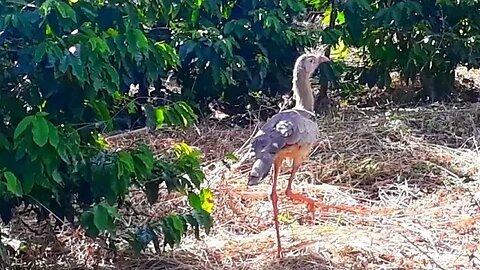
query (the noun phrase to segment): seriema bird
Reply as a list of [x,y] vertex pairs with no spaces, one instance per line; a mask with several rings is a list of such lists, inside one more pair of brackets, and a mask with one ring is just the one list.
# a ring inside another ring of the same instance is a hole
[[277,179],[284,159],[289,159],[293,160],[292,170],[288,182],[286,190],[286,196],[294,200],[298,200],[306,203],[309,211],[313,213],[315,210],[315,201],[303,195],[292,192],[292,182],[297,171],[302,163],[308,156],[311,151],[314,144],[317,140],[319,132],[318,126],[315,120],[313,91],[311,86],[310,79],[320,64],[331,61],[326,57],[316,53],[305,53],[296,60],[293,73],[293,91],[296,104],[292,109],[282,111],[276,114],[268,120],[252,139],[252,152],[255,158],[248,180],[248,186],[256,185],[268,175],[273,165],[271,201],[272,200],[277,242],[277,253],[278,257],[282,257],[282,250],[279,230],[277,198]]

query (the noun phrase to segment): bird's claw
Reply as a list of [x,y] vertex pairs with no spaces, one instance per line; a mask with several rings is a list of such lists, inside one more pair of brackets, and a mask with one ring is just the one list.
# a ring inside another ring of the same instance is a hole
[[299,201],[303,202],[307,204],[307,210],[312,214],[312,218],[314,221],[315,217],[315,211],[316,207],[315,203],[316,203],[313,199],[306,197],[303,195],[294,193],[289,189],[287,189],[286,194],[290,199]]
[[308,203],[307,206],[307,211],[311,213],[312,215],[312,220],[316,219],[315,218],[315,212],[316,208],[314,203],[312,202],[313,203]]

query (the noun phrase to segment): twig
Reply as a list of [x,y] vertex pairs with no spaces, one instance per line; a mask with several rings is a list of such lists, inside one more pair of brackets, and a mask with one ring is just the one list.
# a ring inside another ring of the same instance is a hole
[[148,128],[147,127],[143,127],[143,128],[136,129],[134,130],[128,131],[114,135],[108,136],[107,135],[106,139],[113,140],[118,140],[123,138],[132,136],[137,135],[141,133],[145,133],[148,132]]
[[418,250],[424,255],[427,257],[438,267],[443,270],[446,270],[446,268],[445,268],[437,262],[437,261],[421,248],[407,237],[401,233],[397,233],[401,236],[408,242]]

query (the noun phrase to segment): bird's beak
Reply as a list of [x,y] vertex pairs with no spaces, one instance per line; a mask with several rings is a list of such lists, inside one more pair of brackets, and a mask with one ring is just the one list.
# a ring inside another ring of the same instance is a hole
[[323,63],[327,63],[331,61],[330,60],[328,57],[324,56],[318,56],[318,59],[319,65]]

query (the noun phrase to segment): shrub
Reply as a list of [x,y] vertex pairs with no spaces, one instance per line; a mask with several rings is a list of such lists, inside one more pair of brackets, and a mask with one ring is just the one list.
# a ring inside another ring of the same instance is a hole
[[118,151],[108,147],[101,135],[118,128],[117,115],[122,109],[135,114],[140,109],[146,112],[148,126],[176,125],[187,126],[197,119],[189,105],[181,102],[158,108],[150,105],[138,106],[137,99],[128,95],[128,85],[135,83],[140,75],[147,86],[159,81],[167,69],[176,68],[179,62],[178,54],[168,43],[151,37],[149,29],[163,11],[156,1],[73,1],[48,0],[29,3],[22,1],[8,1],[0,5],[0,52],[1,58],[0,93],[0,217],[5,224],[12,220],[14,208],[21,206],[36,212],[39,220],[54,216],[60,224],[65,220],[75,224],[80,223],[92,237],[105,233],[115,239],[115,225],[132,184],[144,189],[150,202],[157,202],[160,183],[165,183],[169,191],[179,191],[189,198],[192,213],[170,215],[148,225],[152,228],[147,238],[141,229],[131,241],[141,248],[161,231],[164,236],[164,243],[172,245],[178,242],[190,226],[199,236],[199,228],[204,227],[208,233],[211,226],[211,192],[201,188],[204,177],[199,164],[200,153],[183,144],[175,147],[170,155],[159,158],[146,146]]
[[333,27],[325,29],[323,36],[327,37],[326,42],[337,45],[340,41],[349,46],[353,46],[365,52],[363,56],[367,65],[346,73],[346,77],[370,86],[377,85],[382,87],[391,85],[390,71],[399,71],[404,82],[414,82],[420,79],[426,95],[435,100],[447,98],[453,89],[455,67],[462,64],[472,67],[478,66],[479,43],[477,39],[479,26],[478,14],[476,10],[479,4],[475,1],[438,1],[430,0],[414,1],[408,0],[371,2],[366,0],[354,0],[350,1],[333,1],[339,12],[339,17],[345,19],[340,21]]
[[293,21],[306,12],[304,1],[278,0],[249,0],[229,1],[206,0],[193,3],[189,1],[181,1],[177,9],[179,14],[167,25],[172,32],[172,42],[178,49],[180,55],[181,67],[177,74],[179,80],[183,87],[183,92],[184,97],[200,102],[210,98],[223,98],[232,103],[237,104],[245,100],[249,92],[261,90],[271,95],[290,89],[293,64],[300,50],[307,46],[315,46],[318,38],[315,32],[304,30],[295,26]]

